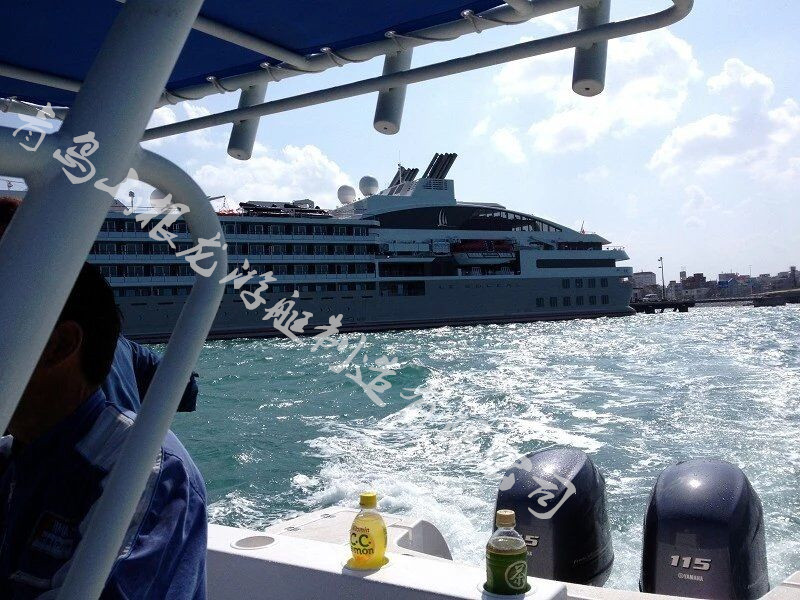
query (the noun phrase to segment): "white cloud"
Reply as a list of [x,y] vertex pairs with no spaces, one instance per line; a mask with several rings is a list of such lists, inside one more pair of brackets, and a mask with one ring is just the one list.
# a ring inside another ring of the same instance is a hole
[[500,100],[524,100],[528,97],[546,98],[551,105],[550,115],[535,120],[527,126],[529,142],[537,152],[552,153],[574,152],[588,148],[607,136],[621,137],[643,129],[673,124],[686,101],[690,84],[702,75],[690,45],[666,29],[612,41],[609,45],[608,69],[606,90],[599,96],[587,98],[576,95],[571,86],[573,51],[566,51],[511,63],[503,66],[494,80]]
[[684,217],[684,225],[688,227],[704,227],[708,219],[720,213],[721,207],[703,188],[695,184],[685,187],[686,198],[681,208],[681,212]]
[[502,128],[495,131],[491,136],[491,141],[495,149],[508,160],[513,164],[522,164],[528,159],[517,136],[517,130],[512,128]]
[[488,131],[489,125],[491,120],[488,116],[478,122],[473,128],[471,132],[471,136],[479,137],[485,135]]
[[604,165],[600,165],[580,175],[580,178],[587,182],[591,183],[595,183],[609,178],[611,174],[610,169]]
[[279,153],[271,152],[260,144],[256,144],[252,158],[247,161],[241,161],[225,156],[219,163],[205,164],[194,170],[193,176],[208,195],[226,195],[229,205],[234,205],[247,201],[274,201],[278,202],[309,198],[320,206],[331,208],[337,205],[336,190],[341,185],[350,183],[350,179],[335,162],[328,157],[316,146],[308,145],[302,147],[287,145]]
[[784,183],[795,181],[800,177],[800,165],[797,160],[800,149],[800,106],[794,98],[788,98],[777,105],[774,101],[774,84],[770,78],[737,59],[726,60],[721,73],[710,78],[707,83],[709,94],[724,100],[729,108],[725,114],[714,113],[675,128],[654,153],[649,163],[650,168],[661,172],[663,177],[671,177],[684,171],[704,176],[734,169],[747,173],[757,181],[774,181]]

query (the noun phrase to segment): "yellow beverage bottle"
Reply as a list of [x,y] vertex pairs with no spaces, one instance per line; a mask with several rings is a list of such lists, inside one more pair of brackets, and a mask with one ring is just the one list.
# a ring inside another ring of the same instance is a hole
[[387,531],[384,521],[376,509],[378,495],[374,492],[365,492],[360,495],[360,504],[361,510],[354,519],[350,532],[350,544],[352,557],[347,564],[348,568],[363,570],[378,569],[389,561],[385,556],[387,541]]

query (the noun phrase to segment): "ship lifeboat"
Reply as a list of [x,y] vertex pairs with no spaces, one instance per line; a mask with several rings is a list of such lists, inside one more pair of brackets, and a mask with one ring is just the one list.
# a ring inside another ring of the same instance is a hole
[[465,265],[495,265],[508,263],[513,261],[515,257],[515,250],[513,242],[502,240],[463,240],[460,242],[452,245],[452,251],[454,259],[458,264]]

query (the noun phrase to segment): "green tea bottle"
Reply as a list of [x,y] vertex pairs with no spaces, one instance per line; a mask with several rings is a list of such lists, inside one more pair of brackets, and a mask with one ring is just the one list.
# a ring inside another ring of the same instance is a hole
[[527,548],[523,538],[515,529],[515,513],[510,510],[497,510],[496,515],[496,525],[497,529],[490,538],[486,547],[486,560],[487,580],[484,586],[486,591],[500,595],[514,595],[526,593],[530,588],[527,581]]

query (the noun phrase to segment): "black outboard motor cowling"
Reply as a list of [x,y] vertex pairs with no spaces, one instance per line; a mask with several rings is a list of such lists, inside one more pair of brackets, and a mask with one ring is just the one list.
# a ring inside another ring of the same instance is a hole
[[640,589],[644,592],[699,598],[749,600],[759,598],[769,590],[762,505],[744,473],[737,467],[725,461],[697,459],[678,463],[667,468],[660,475],[651,495],[644,523],[644,538]]
[[519,458],[506,473],[500,485],[495,509],[512,509],[516,516],[516,528],[528,545],[528,576],[591,585],[602,585],[609,577],[614,558],[609,522],[606,509],[605,486],[603,477],[589,457],[580,450],[560,448],[535,452]]

